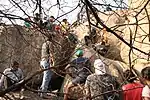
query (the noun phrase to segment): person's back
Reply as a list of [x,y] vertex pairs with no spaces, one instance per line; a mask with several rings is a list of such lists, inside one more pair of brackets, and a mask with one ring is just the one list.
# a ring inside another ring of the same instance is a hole
[[[79,57],[75,59],[71,62],[76,65],[82,64],[86,64],[86,63],[88,60],[88,58],[83,57]],[[84,67],[80,66],[75,66],[79,68],[76,69],[82,69]]]
[[[114,76],[112,76],[106,73],[106,66],[101,59],[96,59],[94,62],[95,73],[88,76],[86,80],[85,86],[87,98],[89,98],[91,100],[114,100],[112,99],[117,100],[119,100],[119,94],[118,94],[114,92],[106,93],[104,92],[108,92],[113,90],[117,90],[119,86],[119,84]],[[106,94],[100,95],[103,93],[104,93]]]
[[141,83],[135,82],[134,83],[130,83],[123,86],[122,88],[124,92],[123,93],[124,100],[142,100],[142,96],[141,98],[143,86]]
[[75,59],[65,68],[67,69],[71,69],[69,68],[74,69],[75,69],[75,71],[71,70],[69,71],[73,71],[71,73],[72,80],[64,89],[65,94],[64,96],[64,100],[68,100],[68,95],[66,94],[68,94],[70,89],[75,86],[80,85],[85,83],[86,79],[90,72],[89,73],[89,68],[91,64],[90,63],[88,59],[83,57],[83,51],[82,49],[78,49],[75,54],[77,55],[75,56],[79,57]]
[[90,90],[89,89],[90,93],[90,98],[93,100],[108,100],[108,99],[111,95],[112,97],[114,93],[112,93],[104,95],[99,95],[105,92],[107,92],[113,90],[113,86],[115,90],[116,89],[117,89],[118,82],[117,84],[116,78],[108,74],[101,75],[95,74],[91,74],[93,75],[89,75],[87,78],[87,80],[85,86],[86,87],[88,86]]
[[127,84],[123,86],[122,85],[123,95],[124,100],[142,100],[142,93],[143,85],[141,83],[137,82],[136,81],[136,77],[134,73],[130,70],[126,70],[124,73],[124,76],[128,83],[129,84]]
[[4,70],[4,74],[8,76],[7,77],[11,78],[12,80],[13,82],[13,80],[17,82],[22,79],[22,71],[19,67],[17,70],[13,70],[10,68],[8,68]]
[[77,58],[72,61],[72,63],[76,70],[76,75],[80,77],[84,77],[85,81],[86,79],[86,78],[90,73],[90,68],[91,64],[88,58],[83,57],[79,57]]
[[50,56],[50,49],[51,43],[48,39],[47,41],[43,43],[41,53],[41,58],[46,58],[47,60]]

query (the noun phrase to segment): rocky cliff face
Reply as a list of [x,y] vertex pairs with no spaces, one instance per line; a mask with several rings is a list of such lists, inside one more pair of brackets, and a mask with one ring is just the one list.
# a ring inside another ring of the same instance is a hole
[[11,62],[14,60],[18,61],[20,64],[20,66],[24,71],[27,74],[32,73],[30,72],[34,71],[39,68],[40,54],[41,54],[40,52],[41,46],[43,42],[44,41],[42,36],[41,35],[38,31],[29,30],[21,26],[13,26],[10,25],[6,26],[1,26],[0,39],[0,69],[2,72],[4,68],[11,66]]
[[[39,69],[40,67],[39,63],[41,58],[41,47],[45,40],[45,34],[40,31],[37,31],[37,29],[29,29],[22,26],[16,25],[15,26],[9,25],[2,25],[0,29],[0,68],[1,72],[6,68],[11,66],[11,62],[14,60],[18,61],[20,64],[20,66],[23,70],[25,74],[25,75],[29,75]],[[54,54],[55,65],[57,64],[63,70],[66,64],[64,63],[67,62],[70,58],[75,46],[69,42],[67,38],[59,37],[58,34],[55,34],[54,38],[53,36],[53,46],[54,50],[53,54]],[[47,32],[46,35],[48,36],[50,32]]]

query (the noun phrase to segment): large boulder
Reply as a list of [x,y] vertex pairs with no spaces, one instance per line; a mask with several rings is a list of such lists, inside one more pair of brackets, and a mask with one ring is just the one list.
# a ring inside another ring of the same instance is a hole
[[[18,61],[20,64],[20,66],[23,71],[25,75],[25,77],[29,76],[34,73],[38,70],[40,70],[40,63],[39,63],[41,59],[41,49],[42,45],[45,41],[46,38],[51,38],[51,39],[53,46],[49,49],[53,49],[53,52],[52,52],[54,59],[54,66],[56,66],[56,70],[55,71],[57,74],[54,75],[54,81],[56,77],[56,80],[51,84],[55,84],[54,82],[58,83],[59,84],[56,88],[61,86],[63,79],[59,74],[64,75],[62,73],[67,64],[70,60],[71,56],[70,56],[74,50],[75,46],[76,45],[67,39],[69,38],[64,37],[59,34],[58,33],[44,30],[40,30],[33,28],[27,28],[22,26],[16,25],[15,26],[11,25],[3,25],[2,27],[1,25],[0,36],[0,70],[3,72],[4,69],[11,66],[11,62],[14,60]],[[33,77],[32,81],[29,82],[30,86],[33,86],[30,84],[37,85],[32,87],[37,87],[41,84],[42,74],[41,72],[41,74],[36,76],[37,77]]]
[[[130,52],[130,47],[119,39],[113,34],[108,32],[105,33],[106,35],[109,46],[107,54],[103,57],[109,58],[108,59],[120,61],[124,63],[129,69],[129,66],[132,66],[139,71],[145,67],[143,66],[148,66],[149,64],[149,57],[148,55],[150,51],[149,50],[149,43],[150,39],[148,33],[149,35],[149,22],[146,16],[146,13],[144,9],[137,17],[138,22],[138,26],[136,26],[136,20],[134,16],[135,15],[137,14],[137,13],[131,10],[118,10],[114,12],[108,11],[110,12],[104,12],[107,14],[98,13],[98,14],[100,18],[104,23],[106,25],[112,30],[118,34],[116,35],[118,35],[128,43],[130,44],[130,38],[132,39],[132,43],[134,47],[148,54],[145,54],[139,51],[132,48],[132,51]],[[80,37],[80,40],[83,40],[85,35],[87,35],[88,31],[89,31],[87,25],[88,22],[85,22],[85,23],[79,26],[75,29],[78,33],[77,35]],[[97,33],[99,37],[97,42],[101,41],[100,35],[104,34],[103,30],[99,29],[98,33]],[[129,51],[130,53],[131,63],[130,64],[129,57]],[[148,14],[150,13],[148,8]],[[133,16],[129,16],[131,13]],[[93,19],[95,20],[94,17]],[[79,33],[78,31],[79,29]]]

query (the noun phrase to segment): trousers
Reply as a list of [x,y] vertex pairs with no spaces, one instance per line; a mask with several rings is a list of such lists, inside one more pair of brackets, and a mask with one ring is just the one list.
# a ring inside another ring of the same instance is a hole
[[[47,92],[48,87],[52,76],[52,71],[49,69],[43,72],[43,77],[42,84],[40,88],[42,92]],[[44,69],[50,68],[50,62],[47,60],[41,60],[40,65],[40,66]]]

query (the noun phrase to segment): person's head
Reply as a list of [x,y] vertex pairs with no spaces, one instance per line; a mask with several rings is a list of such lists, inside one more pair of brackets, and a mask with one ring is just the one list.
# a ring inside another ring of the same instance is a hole
[[101,75],[106,74],[106,67],[104,63],[101,59],[96,59],[94,62],[95,73]]
[[35,16],[38,17],[41,15],[39,13],[35,13]]
[[143,78],[149,81],[150,81],[150,66],[148,67],[144,67],[146,68],[142,69],[141,73]]
[[50,22],[54,22],[55,20],[54,16],[50,16],[49,20]]
[[82,57],[83,55],[83,50],[82,49],[78,49],[75,54],[77,57]]
[[126,70],[123,74],[125,78],[127,81],[127,82],[131,83],[135,81],[136,79],[136,75],[130,70]]
[[19,65],[20,64],[16,61],[13,61],[12,66],[12,68],[15,69],[13,70],[18,69]]
[[67,23],[67,19],[63,19],[62,22]]

